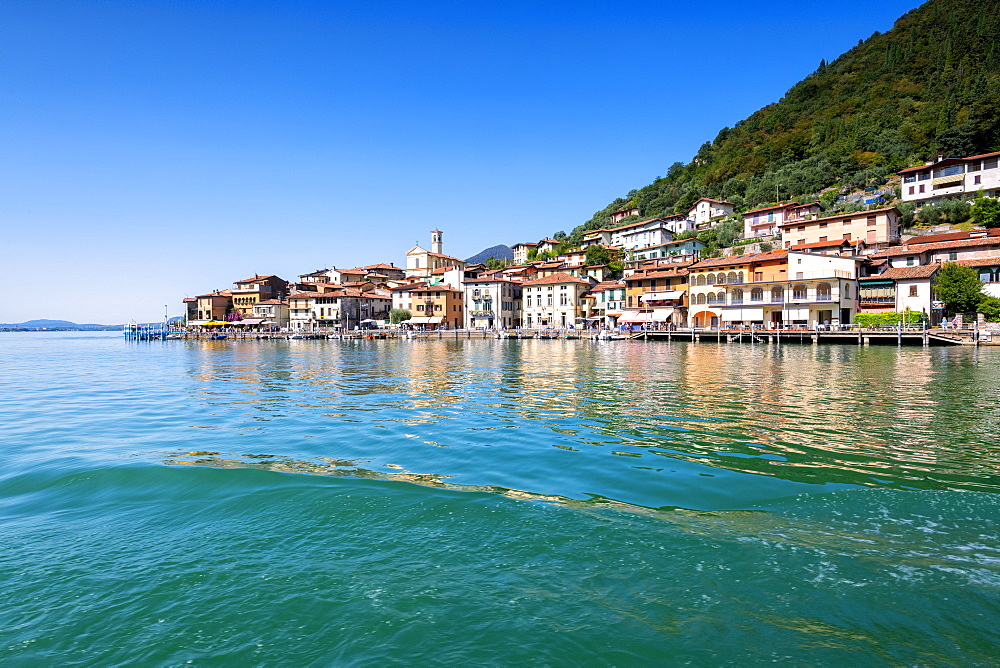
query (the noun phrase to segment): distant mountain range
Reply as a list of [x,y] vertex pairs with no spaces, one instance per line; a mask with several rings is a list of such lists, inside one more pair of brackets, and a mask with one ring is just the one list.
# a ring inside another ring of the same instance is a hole
[[472,264],[485,263],[486,260],[491,257],[501,260],[513,260],[513,251],[510,247],[501,244],[488,248],[473,256],[465,260],[467,264]]
[[[91,323],[81,324],[65,320],[45,319],[37,319],[18,323],[0,323],[0,329],[15,330],[63,330],[86,331],[111,331],[121,329],[121,323],[112,325]],[[170,322],[176,322],[182,320],[180,317],[171,318]],[[145,325],[156,325],[160,322],[152,323],[139,323]]]

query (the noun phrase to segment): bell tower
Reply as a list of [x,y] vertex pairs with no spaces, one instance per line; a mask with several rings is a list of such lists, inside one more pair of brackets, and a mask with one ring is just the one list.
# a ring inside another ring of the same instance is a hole
[[442,231],[438,230],[431,230],[431,253],[442,254]]

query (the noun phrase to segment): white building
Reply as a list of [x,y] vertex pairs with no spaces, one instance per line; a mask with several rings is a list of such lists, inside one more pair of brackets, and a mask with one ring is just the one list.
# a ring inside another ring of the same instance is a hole
[[505,328],[521,326],[521,317],[522,287],[520,282],[496,278],[484,278],[480,280],[470,280],[464,283],[465,328]]
[[624,249],[632,250],[667,243],[673,240],[673,234],[668,224],[663,219],[655,218],[647,220],[628,224],[610,230],[610,241],[611,245]]
[[946,158],[939,156],[938,160],[927,164],[898,172],[901,178],[902,198],[904,202],[932,203],[955,198],[970,200],[976,197],[979,192],[989,197],[1000,198],[1000,151],[966,158]]
[[714,220],[733,215],[735,205],[729,202],[707,198],[701,198],[695,202],[693,206],[687,211],[687,218],[692,221],[697,225],[701,225],[708,224]]

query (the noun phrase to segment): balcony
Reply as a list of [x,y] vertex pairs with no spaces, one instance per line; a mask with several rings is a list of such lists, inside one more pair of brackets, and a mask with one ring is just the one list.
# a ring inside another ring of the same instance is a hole
[[784,299],[783,296],[771,296],[770,299],[770,303],[775,304],[779,304],[784,303]]

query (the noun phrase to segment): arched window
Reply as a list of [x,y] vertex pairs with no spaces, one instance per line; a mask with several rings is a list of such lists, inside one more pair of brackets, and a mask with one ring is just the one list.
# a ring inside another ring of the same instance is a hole
[[696,277],[696,285],[701,286],[707,285],[706,280],[706,276],[703,274],[701,274]]
[[798,300],[805,300],[807,292],[806,286],[801,284],[793,285],[793,299]]
[[707,285],[714,285],[715,283],[715,275],[711,273],[707,275],[706,279],[707,281]]
[[744,276],[743,272],[739,272],[737,276],[738,283],[742,284],[744,281]]
[[751,301],[763,301],[763,290],[760,288],[753,288],[751,292]]
[[720,291],[717,295],[717,303],[724,304],[725,304],[725,292]]
[[[736,272],[729,272],[728,277],[727,276],[728,281],[727,282],[731,284],[734,284],[738,282],[738,276],[737,276]],[[742,282],[741,279],[739,282]]]
[[825,283],[821,283],[817,285],[817,300],[822,301],[831,301],[831,286]]
[[771,291],[771,303],[779,303],[784,301],[784,295],[783,288],[779,287],[774,287]]
[[726,277],[725,273],[720,272],[718,275],[717,280],[717,285],[724,285],[726,282]]
[[698,304],[705,304],[706,302],[706,296],[704,293],[700,293],[695,296],[695,303]]
[[734,289],[731,294],[731,304],[742,304],[743,302],[744,293],[742,289]]

